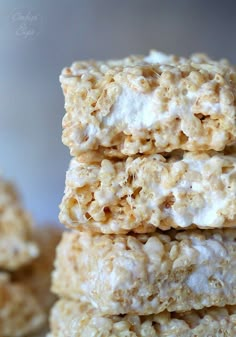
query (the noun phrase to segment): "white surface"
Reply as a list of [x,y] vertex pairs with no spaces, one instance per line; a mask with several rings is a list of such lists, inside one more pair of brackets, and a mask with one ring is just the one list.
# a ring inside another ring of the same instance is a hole
[[[120,95],[115,103],[112,108],[110,113],[103,119],[105,125],[112,126],[116,126],[123,125],[126,132],[127,132],[131,129],[137,129],[148,128],[155,124],[160,117],[160,114],[157,114],[156,109],[157,109],[155,100],[153,100],[153,95],[156,93],[148,94],[141,94],[138,92],[132,90],[128,87],[124,86]],[[129,111],[129,113],[126,112]]]
[[193,242],[193,247],[199,252],[198,261],[199,267],[194,270],[191,274],[186,283],[194,292],[199,294],[206,293],[211,293],[215,290],[209,282],[209,278],[214,274],[215,279],[220,280],[224,285],[223,292],[228,296],[231,292],[231,287],[227,287],[226,284],[231,285],[230,279],[231,277],[230,273],[222,273],[220,269],[215,271],[215,264],[209,264],[209,261],[215,261],[218,259],[227,259],[228,252],[223,248],[222,243],[219,243],[215,240],[207,239],[209,240],[200,240],[195,238],[191,241]]
[[144,60],[147,62],[153,64],[151,63],[170,64],[171,62],[171,56],[168,55],[164,53],[157,51],[152,51]]

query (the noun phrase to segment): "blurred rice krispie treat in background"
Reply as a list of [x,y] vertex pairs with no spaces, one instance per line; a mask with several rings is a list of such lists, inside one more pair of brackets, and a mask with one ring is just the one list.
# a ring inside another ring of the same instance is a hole
[[38,227],[33,229],[33,237],[38,246],[40,250],[40,255],[32,263],[32,264],[24,267],[14,273],[13,276],[14,281],[21,282],[25,284],[32,291],[34,295],[37,299],[44,312],[48,314],[50,309],[52,305],[56,300],[56,296],[50,291],[51,285],[51,273],[53,269],[56,247],[60,240],[61,236],[61,229],[53,224],[49,225],[42,225]]
[[48,314],[50,308],[55,300],[55,296],[50,293],[50,275],[52,270],[55,248],[60,238],[59,229],[54,229],[48,226],[44,228],[33,226],[31,218],[22,206],[19,196],[13,184],[9,183],[1,175],[0,182],[0,284],[0,337],[19,337],[28,336],[40,331],[47,326]]
[[14,282],[10,280],[11,276],[6,273],[1,273],[0,276],[0,333],[1,337],[10,337],[27,336],[37,332],[46,324],[47,318],[46,314],[31,291],[24,283]]
[[20,198],[13,184],[7,181],[0,175],[0,269],[3,269],[13,271],[23,266],[28,264],[39,255],[39,251],[37,245],[33,240],[32,235],[32,219],[22,206]]

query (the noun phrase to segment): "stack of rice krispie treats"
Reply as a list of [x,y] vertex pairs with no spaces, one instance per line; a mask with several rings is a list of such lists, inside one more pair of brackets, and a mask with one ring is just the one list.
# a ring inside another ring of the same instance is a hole
[[187,59],[153,51],[147,56],[133,56],[120,60],[104,62],[78,62],[63,70],[60,79],[65,97],[66,114],[63,120],[63,141],[70,149],[73,158],[66,176],[65,194],[60,207],[60,221],[72,230],[65,233],[58,247],[52,284],[53,291],[61,297],[51,312],[51,337],[139,337],[236,336],[236,110],[236,70],[227,60],[214,61],[204,55],[196,54]]

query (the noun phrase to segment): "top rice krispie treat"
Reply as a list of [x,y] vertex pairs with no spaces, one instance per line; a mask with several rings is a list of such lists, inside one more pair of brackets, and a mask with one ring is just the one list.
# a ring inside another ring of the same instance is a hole
[[233,143],[236,139],[236,69],[224,60],[216,62],[204,55],[196,54],[187,59],[152,51],[147,57],[139,56],[132,56],[121,60],[102,62],[89,61],[85,62],[75,62],[71,67],[63,69],[60,79],[65,97],[66,114],[63,120],[63,141],[70,149],[72,155],[77,156],[89,150],[100,150],[107,156],[123,157],[138,154],[151,154],[171,151],[177,149],[192,151],[223,150],[225,146]]

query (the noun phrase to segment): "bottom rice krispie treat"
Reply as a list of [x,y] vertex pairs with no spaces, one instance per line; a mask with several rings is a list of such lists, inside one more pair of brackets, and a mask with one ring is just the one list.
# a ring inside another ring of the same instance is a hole
[[236,337],[236,306],[221,308],[211,308],[199,311],[191,311],[186,313],[180,314],[164,312],[157,315],[144,316],[130,315],[105,317],[95,310],[82,305],[76,302],[64,300],[60,300],[55,306],[52,311],[51,318],[51,334],[47,337],[214,337]]
[[23,283],[19,283],[11,282],[9,274],[4,273],[0,273],[0,337],[19,337],[23,336],[30,335],[40,330],[46,321],[46,316],[35,297],[29,289]]
[[54,292],[60,296],[91,305],[102,313],[108,315],[115,315],[131,313],[139,315],[147,315],[164,311],[171,311],[183,312],[194,309],[198,310],[207,307],[215,306],[236,305],[236,229],[227,229],[225,230],[199,230],[178,232],[172,231],[165,235],[159,232],[150,234],[116,235],[103,235],[85,232],[72,232],[64,233],[63,238],[58,248],[52,287]]

